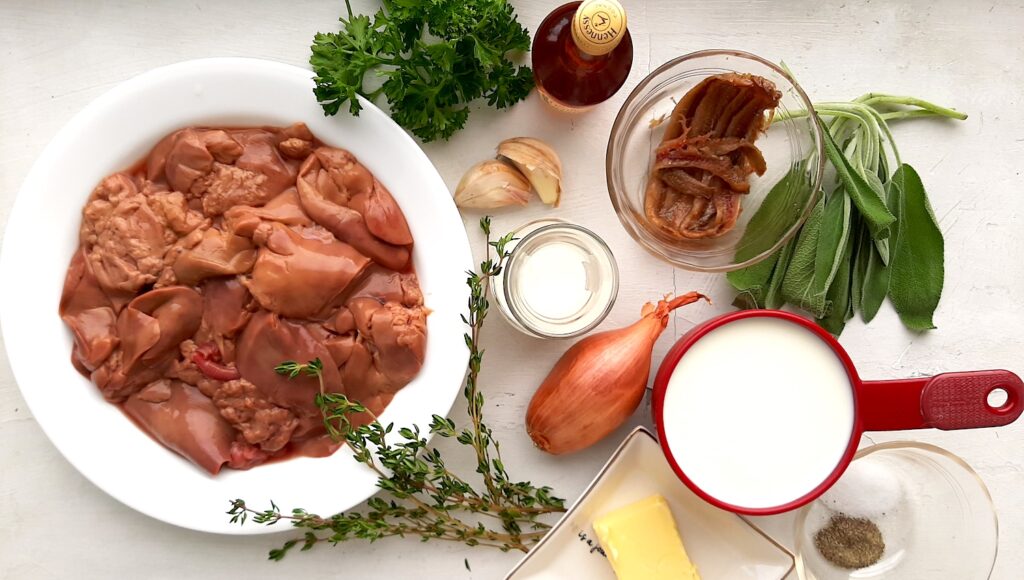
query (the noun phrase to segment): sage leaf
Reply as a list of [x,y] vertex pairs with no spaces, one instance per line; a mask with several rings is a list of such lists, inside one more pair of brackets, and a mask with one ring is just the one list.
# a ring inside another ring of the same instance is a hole
[[827,292],[827,301],[830,305],[828,313],[817,320],[818,324],[827,331],[835,336],[839,336],[845,328],[845,324],[849,317],[851,270],[852,264],[852,252],[853,244],[846,244],[840,257],[840,266]]
[[[814,193],[806,180],[805,169],[807,160],[805,159],[791,168],[768,192],[746,227],[735,254],[735,263],[742,263],[772,248],[800,218],[807,205],[807,201]],[[727,279],[736,290],[756,294],[766,286],[774,270],[781,251],[776,251],[773,255],[754,265],[727,273]]]
[[727,273],[727,278],[731,284],[739,293],[734,304],[738,309],[753,309],[763,307],[763,298],[768,283],[774,271],[780,252],[776,252],[764,260],[748,267]]
[[[887,238],[885,239],[874,240],[874,245],[878,255],[883,265],[887,266],[890,258],[889,241],[891,241]],[[889,212],[892,212],[891,207]]]
[[[880,139],[879,146],[878,167],[876,176],[881,180],[885,179],[889,176],[889,172],[888,168],[889,166],[887,157],[885,153],[885,148],[884,141]],[[888,133],[887,125],[883,124],[886,132],[891,138],[891,133]],[[891,144],[894,148],[894,143]]]
[[759,288],[757,289],[743,290],[738,292],[731,305],[740,310],[747,310],[764,308],[763,303],[763,289]]
[[778,251],[771,258],[774,266],[768,279],[764,285],[740,291],[731,304],[735,307],[741,309],[781,309],[785,304],[785,300],[782,294],[782,284],[795,248],[798,242],[798,237],[794,236]]
[[[886,200],[887,196],[886,187],[882,180],[877,174],[870,172],[866,172],[862,175],[871,188],[881,199]],[[887,237],[875,240],[875,244],[883,263],[887,265],[889,261],[889,246]],[[884,155],[878,156],[884,166]],[[891,214],[893,210],[891,206],[887,206]]]
[[888,295],[905,326],[915,332],[934,328],[933,315],[940,299],[944,280],[944,240],[919,175],[909,164],[902,164],[890,179],[896,193],[896,208],[899,218],[896,230],[895,242],[891,247],[890,279]]
[[855,309],[862,308],[864,280],[867,274],[870,257],[875,251],[869,232],[863,222],[858,219],[855,226],[851,244],[855,243],[852,259],[853,263],[851,274],[850,289],[850,314]]
[[780,309],[786,302],[782,292],[782,285],[798,241],[797,236],[794,236],[780,251],[776,263],[764,294],[763,302],[764,308],[773,309]]
[[786,302],[810,312],[817,318],[824,316],[826,312],[825,293],[814,293],[815,261],[825,205],[825,200],[823,195],[816,204],[801,230],[793,254],[782,283],[782,295]]
[[[894,232],[890,239],[882,240],[875,240],[875,251],[871,252],[868,258],[867,268],[862,284],[860,308],[861,312],[861,319],[866,323],[871,322],[877,314],[889,291],[890,277],[890,268],[888,267],[890,248],[894,246],[899,233]],[[887,205],[897,220],[894,230],[898,230],[899,219],[900,189],[894,182],[890,181],[886,183],[886,193]]]
[[863,171],[861,174],[867,184],[875,193],[879,199],[884,201],[886,197],[885,187],[880,177],[876,174],[869,171]]
[[861,318],[865,323],[869,323],[877,314],[889,290],[890,270],[883,262],[879,253],[875,247],[869,253],[867,261],[866,271],[863,277],[860,302]]
[[857,172],[840,150],[828,130],[823,131],[826,155],[835,169],[840,182],[864,219],[871,233],[873,239],[884,239],[890,235],[890,226],[895,222],[895,218],[886,206],[882,198],[867,182],[861,173]]
[[850,241],[851,220],[851,200],[840,187],[833,192],[826,202],[817,247],[815,261],[814,292],[825,294],[831,285],[837,273],[842,266],[846,247]]

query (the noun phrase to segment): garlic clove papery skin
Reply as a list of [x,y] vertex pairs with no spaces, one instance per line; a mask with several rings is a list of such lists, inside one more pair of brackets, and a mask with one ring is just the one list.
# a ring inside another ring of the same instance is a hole
[[501,161],[495,160],[487,160],[475,165],[467,171],[458,184],[454,193],[454,201],[459,208],[494,209],[512,205],[525,205],[529,202],[531,186],[528,180],[515,168]]
[[561,193],[562,166],[559,156],[549,145],[537,139],[525,137],[519,137],[502,141],[497,148],[497,153],[499,157],[507,160],[522,172],[536,191],[543,202],[554,207],[559,206]]

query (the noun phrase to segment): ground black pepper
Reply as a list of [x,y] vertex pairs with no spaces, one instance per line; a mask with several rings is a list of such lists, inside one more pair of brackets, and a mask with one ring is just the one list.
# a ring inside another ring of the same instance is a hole
[[853,518],[840,513],[832,517],[828,524],[817,532],[814,537],[815,547],[824,558],[837,566],[849,569],[860,569],[874,564],[880,560],[885,550],[885,544],[880,530],[874,522],[863,518]]

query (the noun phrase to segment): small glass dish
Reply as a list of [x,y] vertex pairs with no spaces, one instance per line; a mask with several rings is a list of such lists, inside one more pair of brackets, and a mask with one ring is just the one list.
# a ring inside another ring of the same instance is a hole
[[500,275],[492,280],[492,294],[502,313],[512,326],[528,335],[540,338],[571,338],[587,333],[603,321],[612,308],[618,293],[618,268],[611,250],[601,238],[587,228],[557,218],[549,218],[529,222],[513,231],[514,239],[506,246],[509,256]]
[[[871,446],[859,451],[848,469],[834,487],[798,513],[796,524],[797,571],[801,580],[869,580],[888,579],[911,580],[983,580],[989,578],[995,562],[998,543],[998,526],[995,508],[987,488],[976,472],[962,459],[939,447],[915,442],[890,442]],[[826,560],[815,545],[815,535],[839,513],[852,518],[868,519],[878,527],[885,545],[881,557],[875,564],[857,569],[842,568]]]
[[[612,204],[624,228],[638,243],[655,256],[675,266],[694,271],[721,272],[747,267],[765,259],[792,238],[806,219],[816,201],[824,170],[823,137],[817,118],[805,115],[775,122],[754,142],[765,158],[767,169],[763,175],[750,175],[750,192],[741,196],[742,209],[734,228],[717,238],[680,241],[665,235],[649,224],[644,209],[644,196],[655,151],[661,141],[668,119],[677,101],[692,88],[709,76],[732,72],[758,75],[772,82],[782,94],[775,116],[811,110],[811,103],[804,92],[785,70],[767,60],[749,53],[730,50],[706,50],[678,57],[657,68],[641,81],[624,102],[612,127],[606,154],[606,177]],[[769,192],[791,172],[794,178],[786,181],[777,195],[788,200],[787,208],[771,219],[791,221],[792,225],[780,233],[767,230],[747,232],[747,225]]]
[[781,580],[789,576],[794,567],[794,556],[744,517],[711,506],[691,491],[675,476],[653,434],[644,427],[636,427],[625,439],[568,511],[508,574],[504,580],[559,580],[566,579],[615,580],[616,575],[601,549],[592,523],[595,519],[616,509],[655,494],[663,495],[671,510],[686,550],[701,577],[707,580]]

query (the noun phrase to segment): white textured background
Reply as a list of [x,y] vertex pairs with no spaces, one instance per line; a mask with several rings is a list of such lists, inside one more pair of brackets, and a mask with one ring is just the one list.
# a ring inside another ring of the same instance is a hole
[[[494,229],[503,231],[544,214],[567,218],[592,228],[608,241],[619,260],[623,284],[606,328],[633,322],[643,302],[671,290],[708,292],[718,304],[684,308],[666,334],[681,334],[696,321],[727,310],[732,297],[722,277],[675,271],[649,257],[625,235],[613,213],[604,184],[604,147],[612,119],[629,89],[652,68],[677,55],[705,48],[737,48],[787,62],[814,100],[847,99],[871,90],[911,94],[970,113],[966,123],[913,121],[895,128],[902,155],[921,172],[946,238],[946,290],[937,316],[938,330],[919,337],[904,331],[888,305],[869,329],[854,321],[841,339],[866,378],[884,378],[976,368],[1008,368],[1024,374],[1024,308],[1018,294],[1024,282],[1024,194],[1020,182],[1024,157],[1024,41],[1024,3],[998,0],[887,1],[626,1],[636,53],[632,75],[619,96],[585,115],[567,117],[551,112],[534,95],[509,113],[473,112],[468,128],[447,143],[425,147],[450,187],[501,138],[525,134],[547,139],[563,156],[567,188],[561,209],[549,212],[537,204],[497,216]],[[430,578],[497,578],[519,557],[453,545],[394,540],[368,545],[355,543],[291,556],[281,565],[265,562],[265,552],[286,537],[220,537],[176,529],[131,511],[88,483],[52,448],[28,412],[0,354],[0,578],[265,578],[291,576]],[[313,33],[332,29],[344,6],[339,1],[180,2],[1,0],[0,5],[0,222],[4,224],[20,184],[40,150],[79,109],[111,86],[151,67],[198,57],[244,55],[304,65]],[[532,448],[522,426],[524,410],[534,389],[566,344],[528,339],[513,332],[496,313],[484,338],[489,351],[483,381],[489,420],[500,439],[512,476],[552,485],[561,495],[573,500],[620,440],[619,433],[587,452],[554,461]],[[939,444],[962,456],[982,474],[1000,511],[1000,552],[993,579],[1014,580],[1024,577],[1024,430],[1023,421],[1006,429],[954,433],[920,432],[874,436],[875,440],[910,438]],[[515,0],[522,23],[533,30],[555,3]],[[785,541],[791,521],[782,516],[764,524]],[[673,339],[667,335],[658,343],[656,363]],[[459,421],[466,415],[458,402],[452,415]],[[376,9],[367,2],[354,2],[358,11]],[[24,278],[0,283],[31,283],[30,272]],[[649,420],[644,408],[635,422]]]

